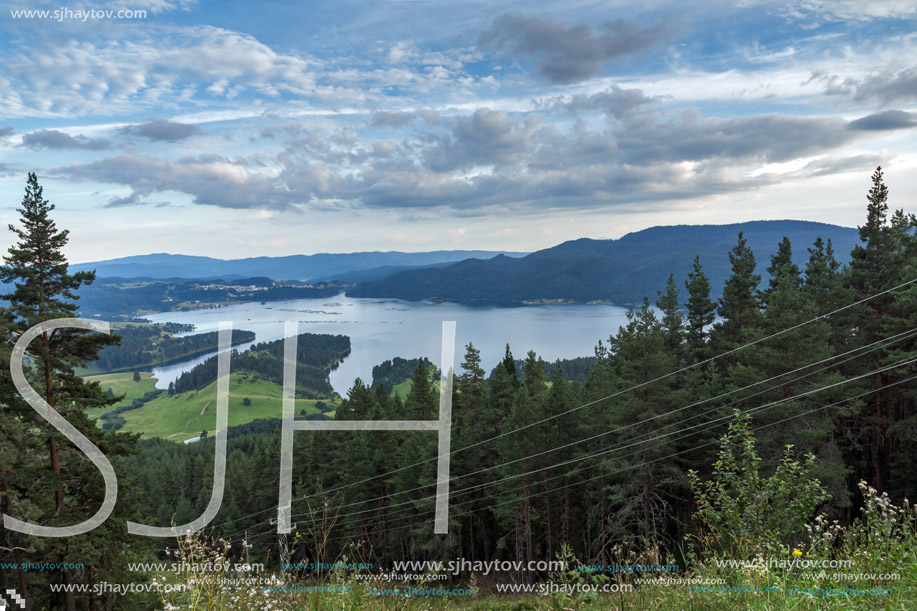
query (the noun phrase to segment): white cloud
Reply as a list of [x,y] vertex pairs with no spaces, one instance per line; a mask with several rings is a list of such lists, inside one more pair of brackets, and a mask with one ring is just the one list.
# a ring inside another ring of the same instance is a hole
[[790,4],[784,10],[784,14],[797,18],[815,20],[838,21],[867,21],[875,19],[902,18],[917,16],[917,5],[911,0],[801,0]]
[[[20,198],[22,168],[37,169],[103,225],[119,215],[144,215],[140,207],[168,202],[186,218],[189,232],[220,218],[255,244],[272,244],[244,223],[246,218],[281,229],[317,214],[337,215],[339,230],[372,247],[373,223],[386,218],[386,237],[402,233],[396,222],[468,228],[464,236],[432,231],[433,239],[496,240],[501,218],[514,217],[516,245],[546,230],[554,218],[590,219],[554,236],[586,235],[594,219],[626,218],[633,228],[678,219],[749,218],[752,202],[768,200],[760,209],[793,217],[786,195],[812,179],[849,183],[876,163],[915,154],[912,127],[917,110],[913,84],[917,37],[897,23],[888,36],[873,36],[871,19],[911,19],[913,2],[795,2],[793,22],[785,23],[772,0],[739,8],[722,0],[683,12],[675,44],[666,46],[672,31],[651,31],[675,5],[671,0],[622,4],[587,0],[566,5],[512,2],[495,8],[485,3],[349,6],[355,13],[329,9],[307,23],[264,14],[248,21],[238,9],[172,0],[117,0],[120,5],[156,15],[140,23],[65,24],[41,28],[28,22],[0,45],[0,188],[10,202]],[[490,29],[498,41],[478,49],[481,33]],[[494,22],[494,14],[522,10],[525,16]],[[624,37],[629,23],[646,41]],[[756,18],[778,29],[758,31]],[[831,20],[831,28],[801,30]]]
[[251,36],[211,26],[197,26],[164,31],[158,28],[135,28],[132,33],[141,35],[129,41],[105,40],[95,42],[66,40],[53,45],[38,41],[21,45],[4,60],[4,86],[0,94],[0,102],[11,116],[66,116],[126,112],[142,108],[158,108],[163,104],[174,106],[177,93],[193,89],[192,97],[224,98],[241,90],[271,97],[282,94],[305,97],[319,93],[313,70],[317,63],[304,56],[277,53]]

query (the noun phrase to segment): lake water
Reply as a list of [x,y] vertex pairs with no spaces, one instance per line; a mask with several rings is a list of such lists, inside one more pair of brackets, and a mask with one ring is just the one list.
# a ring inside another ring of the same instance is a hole
[[[196,326],[195,333],[218,330],[219,321],[231,321],[234,328],[256,332],[256,343],[283,338],[284,322],[298,320],[300,333],[342,334],[351,337],[352,352],[330,376],[332,386],[344,396],[357,376],[371,384],[373,367],[388,359],[426,357],[440,366],[442,321],[456,321],[456,369],[460,366],[469,341],[481,351],[482,364],[487,373],[502,359],[506,343],[510,345],[515,358],[520,359],[531,349],[547,361],[591,355],[598,340],[605,340],[626,322],[626,308],[604,305],[531,305],[512,307],[374,299],[350,298],[341,296],[278,302],[237,304],[220,308],[146,315],[150,321],[188,323]],[[165,388],[182,373],[208,357],[202,356],[188,361],[154,369],[158,388]],[[252,345],[248,342],[237,347],[241,352]]]

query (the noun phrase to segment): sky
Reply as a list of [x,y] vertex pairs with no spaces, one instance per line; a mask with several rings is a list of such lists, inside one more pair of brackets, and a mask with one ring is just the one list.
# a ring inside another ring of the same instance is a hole
[[[272,1],[119,0],[102,3],[0,1],[0,223],[16,223],[28,171],[36,171],[59,227],[71,231],[66,254],[73,263],[160,252],[229,258],[378,250],[474,249],[531,251],[580,237],[613,238],[654,225],[729,223],[763,219],[800,219],[855,226],[863,221],[871,171],[882,165],[893,209],[917,210],[917,4],[911,0],[649,1],[498,2],[472,0]],[[12,233],[2,232],[0,250],[12,245]],[[22,15],[21,10],[48,10],[46,17]]]

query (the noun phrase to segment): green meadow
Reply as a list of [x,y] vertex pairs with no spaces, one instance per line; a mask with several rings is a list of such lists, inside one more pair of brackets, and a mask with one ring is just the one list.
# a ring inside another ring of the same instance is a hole
[[133,381],[133,372],[123,372],[83,377],[88,382],[98,382],[104,391],[110,389],[116,396],[124,395],[123,399],[116,404],[103,408],[88,409],[87,413],[91,419],[95,419],[108,412],[123,406],[131,405],[134,400],[142,397],[148,392],[155,391],[155,380],[150,372],[144,372],[140,373],[141,381]]
[[[182,441],[196,437],[205,430],[211,435],[215,434],[217,383],[215,381],[203,389],[169,396],[166,392],[137,409],[122,412],[125,423],[121,431],[140,433],[147,437],[160,437],[176,441]],[[281,418],[282,387],[246,372],[230,375],[228,426],[242,425],[257,419]],[[125,399],[110,408],[92,410],[91,417],[97,418],[104,413],[122,405],[128,405],[136,398],[153,389],[154,382],[150,373],[141,373],[142,382],[132,382],[132,372],[89,377],[89,381],[98,381],[103,389],[110,388],[117,394],[126,393]],[[296,415],[301,418],[301,409],[308,414],[322,413],[315,406],[316,400],[306,399],[296,399]],[[324,402],[334,407],[334,400],[326,398]],[[245,405],[245,399],[249,399],[250,405]]]
[[[412,388],[413,382],[410,378],[393,386],[391,396],[399,395],[402,400],[406,399],[410,393]],[[439,376],[435,376],[432,382],[438,397],[440,385]]]

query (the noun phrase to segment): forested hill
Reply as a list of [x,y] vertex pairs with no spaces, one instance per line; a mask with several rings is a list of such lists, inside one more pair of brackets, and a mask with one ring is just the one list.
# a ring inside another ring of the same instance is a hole
[[639,303],[645,295],[654,300],[657,290],[664,289],[669,274],[673,272],[680,287],[690,270],[695,256],[700,256],[704,272],[710,280],[713,296],[718,296],[730,271],[729,253],[741,231],[754,252],[765,283],[768,278],[764,270],[784,235],[792,242],[794,262],[803,266],[808,256],[807,250],[818,237],[831,240],[838,260],[844,264],[858,239],[857,229],[821,223],[789,221],[758,221],[726,225],[687,225],[655,227],[626,235],[616,240],[582,239],[566,242],[521,258],[498,256],[488,260],[470,259],[444,267],[404,271],[382,280],[362,283],[348,292],[348,296],[463,301],[499,301],[508,302],[558,300],[579,302],[602,301],[620,304]]
[[[328,396],[334,392],[329,380],[329,373],[351,352],[350,337],[342,335],[302,333],[297,337],[296,374],[297,395],[312,398]],[[244,353],[233,355],[231,368],[233,373],[250,372],[269,382],[279,385],[283,385],[284,357],[284,339],[256,344]],[[184,373],[175,381],[174,390],[179,393],[202,389],[213,382],[217,377],[218,357],[215,355]]]

